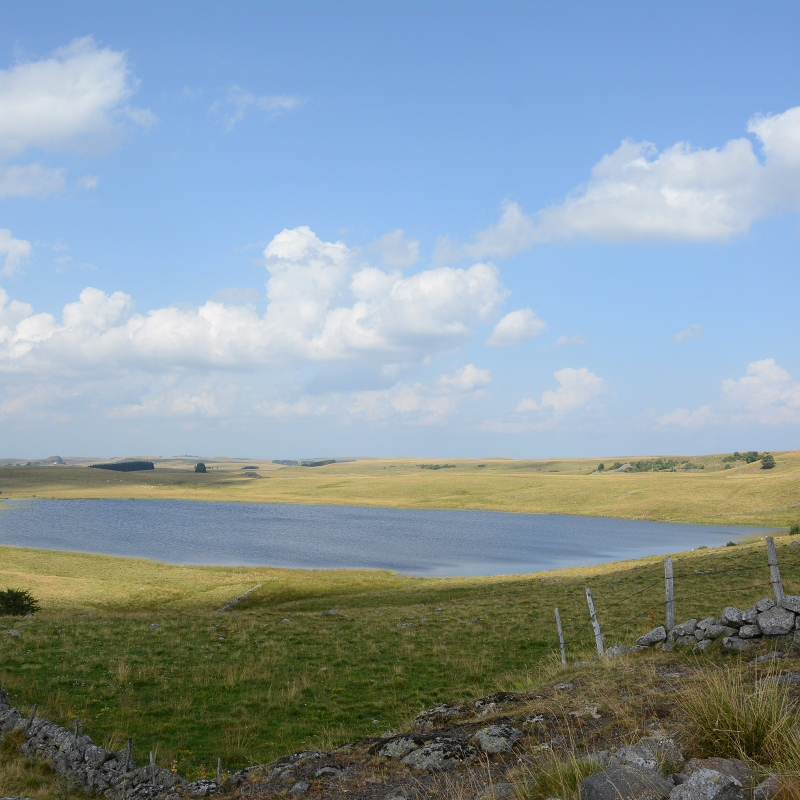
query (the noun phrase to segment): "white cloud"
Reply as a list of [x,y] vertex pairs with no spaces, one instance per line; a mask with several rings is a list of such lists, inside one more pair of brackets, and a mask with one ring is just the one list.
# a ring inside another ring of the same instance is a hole
[[23,165],[0,166],[0,197],[42,197],[59,191],[64,188],[66,171],[62,168],[51,168],[45,167],[38,163]]
[[507,347],[517,345],[535,338],[540,333],[548,328],[546,322],[538,317],[530,308],[527,308],[511,312],[503,317],[496,325],[486,344],[493,347]]
[[0,273],[5,276],[11,276],[16,272],[21,272],[21,266],[22,262],[30,257],[31,249],[31,245],[28,241],[14,238],[10,230],[0,228],[0,256],[3,260],[3,267]]
[[99,177],[94,175],[89,175],[87,174],[78,179],[77,183],[78,187],[85,190],[89,190],[97,188],[99,184]]
[[380,253],[383,265],[391,270],[401,270],[414,265],[419,259],[419,252],[420,242],[416,240],[409,240],[404,238],[405,231],[396,229],[377,239],[366,247],[368,251]]
[[702,325],[697,323],[692,323],[686,328],[676,333],[672,342],[679,343],[687,339],[698,338],[702,338],[704,335],[704,329]]
[[680,142],[660,151],[652,143],[623,141],[616,151],[603,157],[594,167],[587,183],[573,191],[563,202],[528,216],[515,202],[505,202],[500,220],[475,236],[472,242],[459,246],[445,236],[438,242],[435,256],[441,264],[465,258],[507,257],[543,242],[581,237],[609,241],[636,241],[648,239],[687,241],[723,241],[747,231],[756,219],[786,208],[800,211],[800,106],[779,114],[754,116],[746,129],[757,138],[764,159],[758,157],[748,138],[733,139],[719,148],[702,149]]
[[489,370],[476,367],[471,363],[458,370],[452,375],[441,375],[437,380],[436,385],[440,391],[449,392],[457,392],[461,393],[470,391],[487,386],[490,383],[491,379]]
[[517,412],[541,411],[551,411],[554,415],[559,416],[570,411],[587,406],[595,397],[606,391],[606,385],[604,380],[584,367],[576,369],[572,368],[565,368],[553,374],[560,386],[555,391],[549,390],[543,393],[538,403],[532,399],[522,399],[517,408]]
[[0,153],[7,157],[20,154],[33,146],[49,151],[93,152],[110,148],[120,140],[127,122],[146,127],[156,120],[150,111],[131,107],[125,103],[138,90],[138,82],[132,75],[125,53],[98,46],[91,36],[73,40],[68,46],[57,49],[50,58],[19,63],[7,70],[0,70]]
[[256,95],[235,84],[229,88],[225,101],[217,101],[211,107],[212,112],[222,115],[223,123],[226,131],[232,131],[238,122],[242,121],[248,109],[252,107],[265,112],[270,117],[274,117],[298,107],[303,104],[304,100],[295,96],[285,95]]
[[771,425],[800,425],[800,382],[794,380],[788,371],[776,364],[775,359],[770,358],[750,363],[747,368],[747,374],[739,379],[727,379],[722,383],[719,403],[717,409],[710,405],[705,405],[694,411],[681,408],[657,418],[657,426],[677,425],[684,427],[701,427],[705,425],[726,423],[737,425],[748,423]]
[[570,346],[578,346],[586,344],[588,340],[579,334],[575,333],[568,336],[566,335],[560,335],[554,344],[555,347]]
[[[35,374],[81,370],[111,376],[130,370],[210,369],[256,371],[267,365],[293,371],[306,364],[363,360],[384,363],[414,362],[455,348],[472,337],[476,326],[489,320],[507,295],[492,264],[476,264],[466,269],[436,268],[405,277],[398,273],[387,273],[361,262],[359,253],[340,242],[323,242],[306,226],[277,234],[264,251],[268,272],[266,312],[260,316],[252,305],[234,305],[210,300],[198,308],[161,308],[134,314],[132,297],[118,291],[110,295],[91,287],[82,292],[78,302],[65,305],[60,322],[51,314],[32,314],[18,321],[0,343],[0,371]],[[5,247],[12,270],[31,247],[5,233]]]

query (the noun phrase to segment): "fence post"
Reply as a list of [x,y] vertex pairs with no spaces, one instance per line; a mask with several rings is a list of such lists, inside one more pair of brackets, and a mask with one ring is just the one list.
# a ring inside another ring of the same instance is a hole
[[217,783],[220,783],[222,778],[222,761],[221,757],[218,758],[217,769]]
[[557,606],[555,609],[555,614],[557,625],[560,646],[562,666],[567,666],[567,662],[565,644],[559,610]]
[[126,756],[125,767],[125,772],[129,772],[131,768],[131,764],[132,746],[133,740],[130,736],[128,739]]
[[150,751],[150,757],[151,777],[152,785],[156,787],[156,768],[153,751]]
[[590,615],[595,634],[595,638],[598,655],[602,657],[604,654],[604,648],[602,638],[601,627],[596,614],[593,598],[590,589],[587,587],[585,591],[590,612]]
[[769,536],[766,541],[771,580],[776,602],[780,606],[784,596],[783,588],[779,570],[774,538]]
[[672,558],[669,555],[665,560],[665,597],[666,619],[666,628],[667,632],[671,631],[675,626],[674,603],[674,587],[673,564]]
[[34,704],[30,717],[26,725],[25,730],[26,735],[32,724],[35,718],[38,708],[38,704]]

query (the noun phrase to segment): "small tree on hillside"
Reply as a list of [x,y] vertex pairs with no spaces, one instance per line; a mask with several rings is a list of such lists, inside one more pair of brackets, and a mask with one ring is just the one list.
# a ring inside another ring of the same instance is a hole
[[38,601],[32,596],[28,590],[24,590],[9,588],[10,589],[0,590],[0,615],[21,616],[38,611],[40,608]]
[[198,473],[206,473],[207,471],[205,464],[202,462],[200,462],[196,464],[194,472]]
[[765,454],[761,460],[762,461],[761,466],[762,469],[771,469],[775,467],[776,463],[774,458],[772,454]]

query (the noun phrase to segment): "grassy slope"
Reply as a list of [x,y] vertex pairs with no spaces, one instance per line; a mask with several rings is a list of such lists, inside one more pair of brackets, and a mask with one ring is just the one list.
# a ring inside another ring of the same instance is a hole
[[[553,607],[560,606],[571,661],[592,651],[592,639],[583,589],[591,586],[608,644],[632,639],[663,618],[663,563],[656,558],[527,576],[438,579],[405,578],[389,572],[175,567],[142,560],[0,547],[0,585],[26,587],[42,600],[42,611],[32,620],[0,619],[0,624],[22,630],[21,638],[0,636],[2,684],[24,710],[37,701],[41,713],[68,725],[78,716],[96,741],[120,745],[129,734],[135,737],[140,759],[153,748],[164,765],[176,758],[180,772],[192,776],[222,756],[227,770],[310,746],[325,746],[403,725],[418,711],[446,701],[473,698],[523,683],[558,656]],[[676,560],[677,617],[718,615],[727,603],[744,607],[770,593],[764,543],[686,553]],[[800,593],[800,547],[779,542],[779,557],[787,593]],[[226,615],[216,613],[217,607],[259,582],[264,585]],[[340,614],[320,614],[335,607]]]
[[760,470],[760,462],[724,470],[720,455],[692,457],[692,463],[706,466],[703,471],[620,474],[589,474],[597,467],[597,460],[517,461],[499,458],[482,461],[453,460],[456,469],[421,470],[415,461],[402,459],[359,461],[316,468],[278,467],[267,462],[251,462],[260,465],[259,478],[245,477],[240,464],[229,459],[207,460],[210,471],[204,475],[191,472],[188,465],[166,460],[170,467],[145,472],[121,473],[77,467],[0,467],[0,490],[3,498],[52,497],[126,497],[261,502],[336,504],[411,508],[478,509],[534,513],[556,513],[708,523],[786,527],[800,519],[800,451],[776,453],[776,469]]

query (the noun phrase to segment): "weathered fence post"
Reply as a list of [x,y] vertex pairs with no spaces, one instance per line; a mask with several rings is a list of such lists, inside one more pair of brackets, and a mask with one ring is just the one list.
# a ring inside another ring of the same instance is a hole
[[780,605],[784,596],[783,588],[779,570],[774,538],[769,535],[766,540],[771,581],[775,597],[776,603]]
[[217,783],[220,783],[222,778],[222,761],[221,756],[219,759],[218,757],[217,770]]
[[26,735],[30,728],[36,715],[38,707],[38,704],[34,704],[30,717],[26,725],[25,730]]
[[562,666],[567,666],[567,662],[565,644],[559,610],[557,606],[555,609],[555,614],[560,646]]
[[150,757],[151,777],[152,785],[156,787],[156,768],[153,751],[150,751]]
[[131,764],[132,748],[133,740],[130,736],[128,739],[125,766],[125,772],[129,772],[131,768]]
[[666,620],[666,628],[667,632],[671,631],[675,626],[674,603],[674,587],[673,564],[672,558],[669,555],[665,560],[665,598]]
[[594,630],[598,655],[602,657],[604,654],[604,648],[602,638],[601,627],[596,614],[593,598],[590,589],[587,587],[585,591],[590,612],[590,616]]

